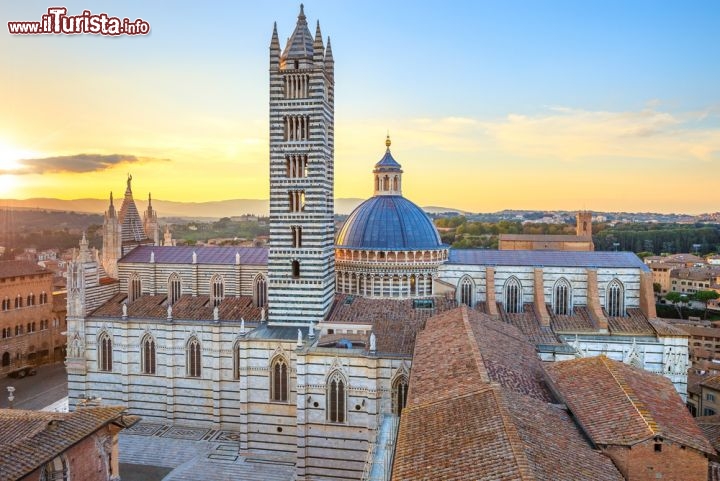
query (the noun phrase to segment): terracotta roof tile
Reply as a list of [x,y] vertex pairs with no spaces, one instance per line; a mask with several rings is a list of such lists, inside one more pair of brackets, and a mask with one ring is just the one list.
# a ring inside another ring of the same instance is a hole
[[87,407],[68,413],[43,412],[5,409],[0,411],[0,450],[4,453],[0,460],[0,480],[19,479],[43,465],[75,444],[111,422],[117,422],[124,427],[131,425],[140,419],[136,416],[124,415],[125,407]]
[[542,384],[541,363],[532,346],[516,327],[489,319],[483,314],[463,306],[429,319],[425,328],[417,337],[407,404],[403,411],[395,454],[392,480],[508,480],[571,481],[579,479],[618,481],[623,479],[610,460],[591,448],[566,412],[544,401],[551,396]]
[[689,335],[683,328],[677,327],[666,321],[658,318],[648,319],[648,321],[651,325],[658,335],[665,336],[679,336],[688,337]]
[[605,311],[608,322],[609,331],[613,334],[636,335],[640,336],[644,335],[655,336],[655,331],[647,318],[640,309],[634,308],[629,308],[625,317],[609,317]]
[[498,302],[497,308],[503,321],[516,327],[533,342],[537,344],[560,344],[560,343],[550,327],[546,326],[541,326],[532,303],[524,304],[522,313],[507,313],[502,303]]
[[701,382],[700,380],[700,385],[712,389],[716,390],[720,390],[720,375],[716,375],[705,378]]
[[[180,297],[173,306],[172,313],[174,320],[213,320],[213,306],[208,295],[193,296],[188,294]],[[254,306],[252,296],[241,296],[239,297],[227,297],[220,302],[219,309],[219,320],[239,321],[242,317],[247,321],[259,321],[261,317],[261,309]],[[134,318],[167,319],[167,295],[145,295],[128,304],[128,317]],[[89,317],[101,318],[106,317],[122,317],[122,305],[127,301],[127,294],[120,293],[114,296],[94,311]]]
[[332,323],[362,323],[371,324],[377,340],[377,351],[388,354],[412,355],[416,334],[422,327],[428,318],[456,307],[456,301],[442,297],[433,297],[434,308],[416,308],[412,299],[386,299],[382,300],[359,297],[348,295],[337,295],[327,322]]
[[585,358],[548,364],[545,368],[558,392],[595,444],[602,445],[632,445],[659,435],[663,437],[707,453],[712,453],[713,449],[696,424],[670,381],[666,378],[602,356]]
[[695,420],[703,432],[705,436],[710,442],[716,451],[720,451],[720,415],[716,415],[710,416],[704,416],[695,418]]
[[8,261],[0,261],[0,278],[6,278],[31,275],[38,275],[43,274],[48,275],[52,275],[51,271],[40,266],[32,262],[19,260],[10,260]]

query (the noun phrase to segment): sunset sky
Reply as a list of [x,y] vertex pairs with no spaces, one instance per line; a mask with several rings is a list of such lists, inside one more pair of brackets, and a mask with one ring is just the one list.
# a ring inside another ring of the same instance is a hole
[[[330,35],[336,64],[335,137],[336,197],[367,197],[372,194],[371,167],[382,157],[386,132],[390,132],[394,157],[404,166],[404,195],[420,205],[452,207],[477,212],[511,209],[576,209],[702,213],[720,211],[720,2],[644,1],[470,1],[462,2],[306,0],[305,11],[313,33],[318,18],[326,41]],[[0,3],[0,198],[44,197],[70,199],[123,194],[127,172],[133,174],[135,194],[164,200],[197,201],[268,198],[268,48],[274,20],[283,44],[294,28],[300,2],[280,1],[191,2],[97,1],[40,2],[30,1]],[[148,36],[52,35],[26,36],[8,34],[7,21],[39,21],[48,8],[60,4],[75,16],[85,10],[149,22],[152,32]]]

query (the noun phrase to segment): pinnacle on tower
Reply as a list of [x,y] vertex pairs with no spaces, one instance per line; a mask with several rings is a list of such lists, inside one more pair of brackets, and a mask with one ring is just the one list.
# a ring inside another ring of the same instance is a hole
[[276,21],[273,26],[273,31],[270,46],[270,70],[276,69],[279,67],[280,55],[280,47],[278,35],[277,30],[277,26]]
[[315,36],[313,44],[313,61],[317,66],[321,66],[323,62],[324,58],[324,49],[321,30],[319,21],[318,19],[317,23]]
[[109,201],[110,199],[109,209],[108,207],[107,215],[108,217],[112,218],[116,217],[116,213],[113,200],[113,196],[112,192],[110,192]]
[[325,55],[324,64],[326,73],[332,80],[334,76],[334,62],[331,45],[330,37],[328,36],[327,42],[327,46],[325,51]]

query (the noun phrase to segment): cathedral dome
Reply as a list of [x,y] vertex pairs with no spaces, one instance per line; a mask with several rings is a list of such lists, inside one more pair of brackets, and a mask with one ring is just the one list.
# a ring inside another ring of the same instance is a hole
[[338,234],[336,247],[343,248],[376,250],[407,250],[436,249],[444,247],[437,230],[429,218],[422,209],[412,202],[399,195],[379,195],[366,200],[351,213]]

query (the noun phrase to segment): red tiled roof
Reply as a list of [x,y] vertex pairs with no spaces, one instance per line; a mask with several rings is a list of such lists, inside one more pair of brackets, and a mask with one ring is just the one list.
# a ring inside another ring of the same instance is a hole
[[[213,305],[208,295],[193,296],[188,294],[180,297],[172,307],[172,315],[174,320],[213,320]],[[261,317],[261,309],[256,307],[251,296],[226,297],[219,303],[219,320],[234,320],[239,321],[242,317],[247,321],[259,321]],[[167,319],[167,295],[145,295],[128,304],[128,317],[135,318]],[[127,300],[127,294],[119,293],[112,297],[105,303],[92,312],[91,317],[99,318],[106,317],[122,317],[122,306]]]
[[548,364],[545,368],[555,387],[578,421],[596,445],[632,445],[659,436],[707,453],[714,453],[713,449],[696,424],[670,381],[662,376],[602,356],[585,358]]
[[506,323],[514,326],[518,329],[533,342],[537,344],[561,344],[548,326],[541,326],[540,322],[537,318],[536,312],[532,303],[524,304],[522,313],[507,313],[502,303],[498,302],[497,307],[499,313],[502,320]]
[[716,390],[720,390],[720,375],[715,375],[706,378],[699,382],[701,386]]
[[32,262],[19,260],[10,260],[6,261],[0,261],[0,278],[7,278],[32,275],[52,275],[51,271],[40,266]]
[[695,418],[695,420],[703,432],[705,436],[710,442],[712,444],[716,451],[720,451],[720,415],[714,415],[712,416],[703,416]]
[[542,399],[550,395],[542,386],[541,364],[532,346],[517,329],[463,306],[431,318],[417,339],[407,403],[402,415],[393,468],[393,481],[434,480],[508,480],[573,481],[580,479],[618,481],[623,479],[610,460],[591,448],[567,414]]
[[705,337],[720,338],[720,328],[710,327],[698,326],[687,324],[675,323],[675,326],[679,329],[685,332],[689,335],[693,337]]
[[447,299],[443,297],[433,297],[434,309],[415,308],[412,299],[371,299],[340,294],[336,296],[335,303],[328,317],[327,323],[362,323],[371,324],[377,340],[377,351],[383,353],[407,355],[412,355],[416,335],[429,317],[456,307],[456,302],[452,299]]
[[662,336],[677,336],[688,337],[689,335],[684,329],[677,327],[666,321],[662,319],[657,318],[653,319],[648,319],[648,321],[657,333]]
[[40,467],[107,424],[114,422],[123,427],[130,426],[140,419],[136,416],[124,415],[125,407],[87,407],[68,413],[43,412],[5,409],[0,411],[0,449],[3,453],[0,459],[0,479],[7,480],[20,479]]
[[637,308],[630,308],[626,310],[627,315],[622,317],[609,317],[603,308],[608,321],[608,327],[611,334],[620,334],[642,336],[655,336],[655,331],[648,321],[647,317],[643,314],[641,310]]
[[703,380],[708,378],[708,375],[702,375],[696,374],[692,372],[688,372],[687,386],[687,390],[689,394],[693,394],[700,395],[701,393],[701,389],[700,385]]

